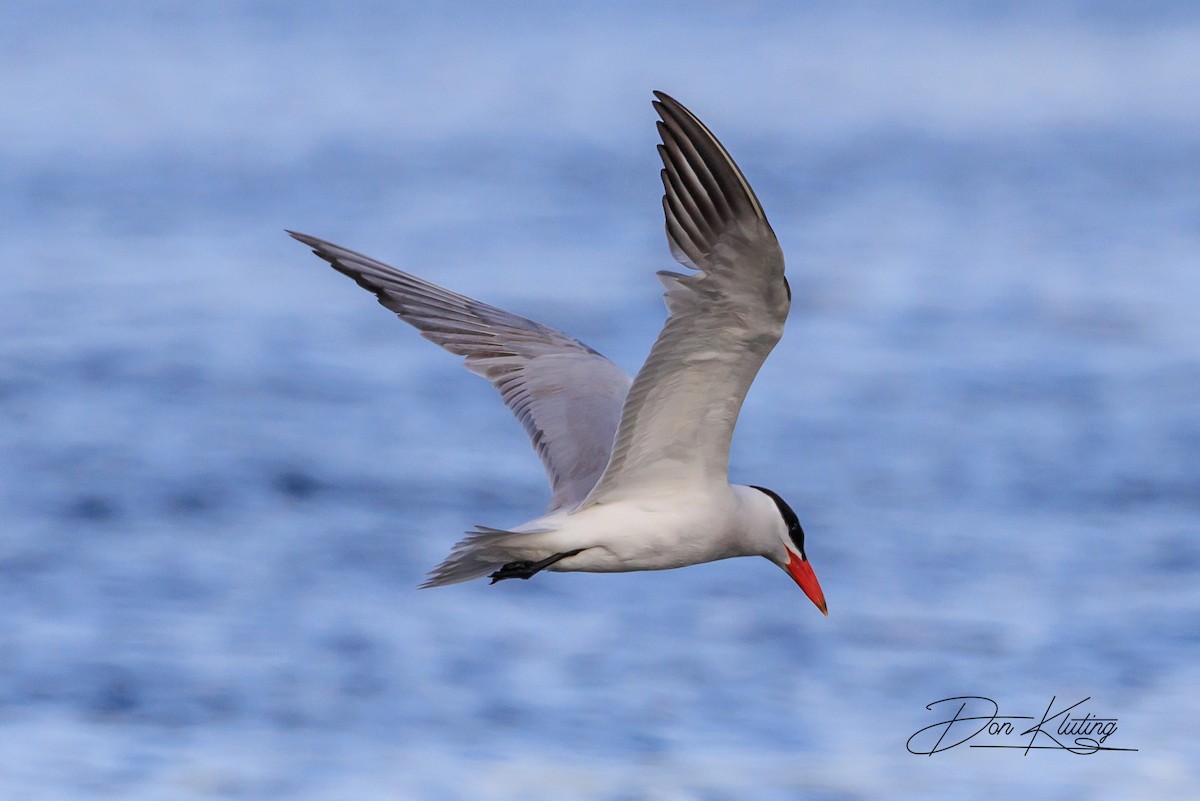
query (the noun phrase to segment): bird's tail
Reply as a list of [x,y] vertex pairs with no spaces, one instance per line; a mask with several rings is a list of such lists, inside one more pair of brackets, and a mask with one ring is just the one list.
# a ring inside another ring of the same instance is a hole
[[519,545],[531,532],[515,532],[476,525],[474,532],[467,532],[465,537],[456,544],[447,558],[429,573],[427,579],[419,588],[428,588],[464,582],[485,576],[509,563],[521,558]]

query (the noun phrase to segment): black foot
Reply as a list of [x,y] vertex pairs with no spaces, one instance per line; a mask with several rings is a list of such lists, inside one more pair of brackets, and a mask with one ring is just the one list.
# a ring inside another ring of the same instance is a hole
[[542,560],[536,561],[523,560],[511,562],[504,565],[498,570],[490,574],[491,584],[506,579],[518,578],[527,580],[539,572],[562,559],[577,555],[584,549],[577,549],[572,551],[555,554]]
[[527,580],[538,572],[537,562],[527,561],[517,561],[506,564],[498,570],[490,574],[491,582],[493,584],[500,580],[518,578]]

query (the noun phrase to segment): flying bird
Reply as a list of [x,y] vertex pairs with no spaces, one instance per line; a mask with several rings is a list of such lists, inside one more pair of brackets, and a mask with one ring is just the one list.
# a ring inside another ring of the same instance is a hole
[[562,332],[444,288],[360,254],[309,235],[288,231],[333,267],[376,295],[380,303],[437,345],[465,359],[465,367],[490,381],[525,429],[548,475],[553,497],[544,515],[508,530],[476,526],[429,575],[422,588],[480,579],[528,579],[540,572],[620,572],[668,569],[734,557],[762,556],[784,569],[822,613],[828,614],[824,595],[806,554],[804,531],[791,507],[770,488],[729,484],[728,473],[731,439],[744,398],[759,369],[782,334],[791,299],[781,248],[753,190],[725,148],[696,116],[667,94],[655,91],[666,234],[671,253],[689,272],[660,271],[669,317],[635,379],[597,351]]

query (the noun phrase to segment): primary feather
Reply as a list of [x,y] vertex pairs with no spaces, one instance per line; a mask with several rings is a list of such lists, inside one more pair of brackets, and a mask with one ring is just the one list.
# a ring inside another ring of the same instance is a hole
[[436,344],[465,358],[465,367],[489,380],[527,432],[549,478],[553,494],[549,511],[575,506],[591,491],[608,461],[622,405],[631,381],[625,372],[595,350],[557,330],[443,288],[358,253],[308,235],[289,231],[289,235],[311,247],[314,253],[376,295],[379,302]]
[[667,238],[675,258],[696,273],[660,272],[670,316],[627,395],[609,464],[583,505],[602,502],[626,491],[629,487],[651,483],[688,483],[726,480],[732,435],[743,400],[762,363],[781,336],[790,303],[782,251],[753,191],[722,145],[692,113],[664,93],[656,92],[664,193],[663,201]]

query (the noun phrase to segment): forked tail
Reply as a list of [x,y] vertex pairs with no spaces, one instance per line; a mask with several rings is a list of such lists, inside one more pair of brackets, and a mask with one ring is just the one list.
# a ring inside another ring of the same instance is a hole
[[419,588],[435,587],[463,582],[486,576],[519,558],[520,549],[518,545],[521,539],[529,537],[527,532],[513,532],[476,525],[474,532],[467,532],[465,537],[456,544],[447,558],[429,573],[427,579]]

